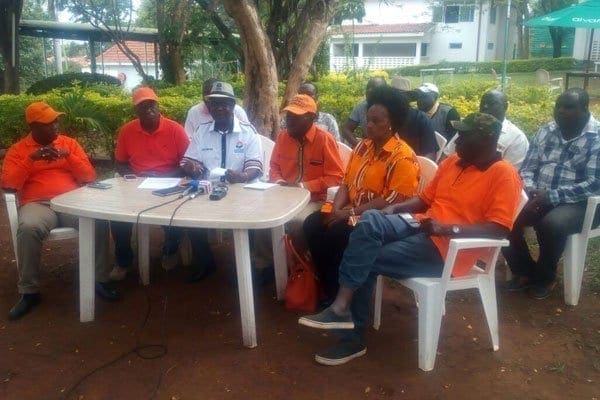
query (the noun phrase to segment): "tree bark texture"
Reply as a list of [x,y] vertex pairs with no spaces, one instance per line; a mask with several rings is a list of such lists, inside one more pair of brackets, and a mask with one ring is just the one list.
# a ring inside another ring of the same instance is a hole
[[245,87],[244,106],[257,131],[265,136],[274,137],[279,129],[279,117],[277,105],[278,81],[276,65],[270,41],[262,25],[254,0],[222,0],[227,12],[235,21],[240,33],[245,62]]
[[[2,56],[4,63],[2,71],[2,77],[0,81],[0,93],[11,94],[18,94],[20,91],[18,72],[19,68],[19,33],[18,26],[21,16],[23,5],[23,0],[3,0],[0,4],[0,40]],[[13,27],[15,32],[14,43],[14,54],[13,51]]]
[[163,79],[168,82],[178,85],[186,82],[186,74],[184,68],[182,54],[182,43],[187,27],[189,20],[189,9],[191,0],[156,0],[157,24],[159,35],[160,66],[163,72]]

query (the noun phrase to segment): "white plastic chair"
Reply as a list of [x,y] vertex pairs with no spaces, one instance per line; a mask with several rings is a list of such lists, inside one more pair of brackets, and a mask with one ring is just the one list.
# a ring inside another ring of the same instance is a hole
[[[7,192],[3,192],[6,205],[10,228],[16,264],[18,268],[19,259],[18,258],[17,241],[17,232],[19,223],[18,216],[18,200],[16,194],[12,192]],[[57,227],[59,228],[52,229],[46,239],[48,241],[63,240],[75,238],[78,238],[78,232],[76,229],[68,227]]]
[[348,164],[353,149],[344,143],[338,141],[338,147],[340,156],[343,166],[344,170],[345,170]]
[[544,69],[539,69],[535,71],[536,83],[542,86],[547,86],[551,92],[555,90],[562,91],[562,77],[554,78],[551,79],[548,71]]
[[563,269],[564,291],[565,304],[576,306],[579,301],[586,256],[589,239],[600,236],[600,227],[593,228],[592,225],[594,221],[597,207],[600,202],[600,196],[588,197],[582,232],[568,236],[564,254]]
[[439,132],[435,131],[435,137],[437,144],[439,148],[437,152],[436,153],[436,157],[435,161],[438,162],[443,153],[443,151],[447,143],[447,139],[441,134]]
[[[418,360],[419,368],[425,371],[429,371],[433,369],[435,363],[442,317],[445,313],[445,304],[446,292],[475,288],[479,290],[487,321],[494,351],[499,350],[499,341],[497,307],[495,287],[495,269],[498,255],[501,248],[509,245],[508,240],[503,239],[464,238],[466,239],[451,239],[441,278],[413,278],[396,281],[413,291],[418,301]],[[466,275],[454,278],[451,275],[458,252],[466,249],[489,248],[488,256],[481,260],[485,263],[485,270],[474,264],[471,269]],[[378,330],[381,322],[381,304],[383,284],[379,275],[376,287],[375,303],[374,328]],[[521,199],[515,218],[528,200],[527,195],[522,190]]]

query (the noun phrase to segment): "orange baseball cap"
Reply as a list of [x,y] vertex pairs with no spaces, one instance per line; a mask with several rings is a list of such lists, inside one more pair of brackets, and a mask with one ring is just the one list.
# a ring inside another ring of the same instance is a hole
[[293,97],[287,107],[283,109],[297,115],[303,115],[310,112],[316,114],[317,110],[316,104],[312,97],[304,94],[298,94]]
[[149,100],[158,101],[158,98],[156,94],[151,88],[147,87],[140,87],[136,89],[135,89],[133,93],[133,102],[134,106],[135,106],[144,101]]
[[44,102],[34,102],[27,107],[25,111],[25,117],[28,124],[35,122],[43,123],[44,124],[48,124],[56,120],[60,116],[66,113],[55,111],[51,106]]

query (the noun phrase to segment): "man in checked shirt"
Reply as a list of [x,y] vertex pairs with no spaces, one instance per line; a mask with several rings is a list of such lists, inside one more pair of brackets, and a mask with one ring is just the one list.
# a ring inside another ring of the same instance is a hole
[[[586,201],[589,196],[600,194],[600,124],[588,111],[589,97],[586,91],[575,87],[566,91],[558,97],[554,110],[554,121],[544,125],[532,138],[529,149],[520,171],[529,199],[516,221],[510,236],[510,246],[503,251],[505,257],[514,275],[513,279],[507,283],[507,290],[514,291],[528,289],[529,296],[536,299],[543,299],[549,296],[555,285],[557,263],[565,247],[567,236],[581,231],[586,205]],[[539,245],[539,256],[536,262],[532,257],[524,237],[524,227],[532,226],[536,232]]]

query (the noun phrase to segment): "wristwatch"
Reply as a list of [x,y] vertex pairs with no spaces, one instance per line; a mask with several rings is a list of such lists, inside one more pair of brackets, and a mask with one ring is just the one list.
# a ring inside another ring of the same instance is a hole
[[451,227],[451,231],[452,235],[457,235],[461,233],[461,229],[460,226],[456,225],[452,225]]

